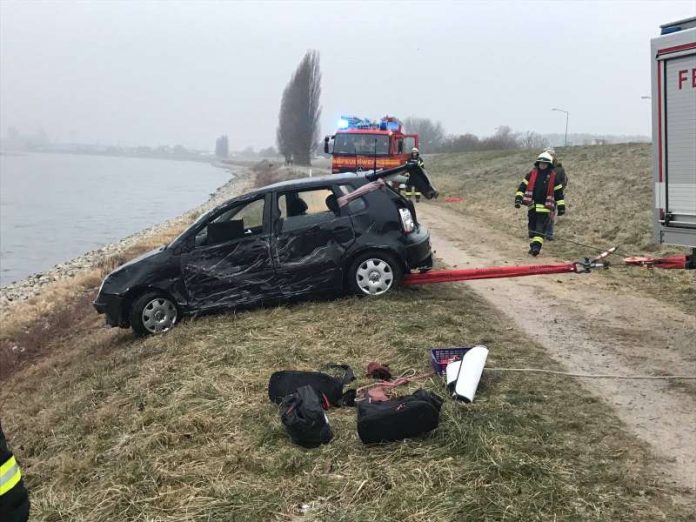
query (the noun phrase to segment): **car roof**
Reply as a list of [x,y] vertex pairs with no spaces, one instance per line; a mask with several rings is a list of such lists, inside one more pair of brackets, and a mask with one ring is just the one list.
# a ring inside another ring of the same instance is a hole
[[284,189],[309,188],[320,185],[345,183],[358,181],[360,184],[367,183],[365,173],[350,173],[333,174],[315,177],[300,178],[282,181],[256,189],[248,194],[255,194]]

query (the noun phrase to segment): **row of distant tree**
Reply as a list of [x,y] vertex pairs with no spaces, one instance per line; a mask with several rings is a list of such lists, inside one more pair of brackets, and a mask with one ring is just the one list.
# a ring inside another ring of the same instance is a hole
[[482,137],[469,133],[458,135],[448,135],[440,122],[435,122],[427,118],[409,117],[404,120],[404,126],[408,133],[414,133],[419,135],[421,148],[426,152],[459,152],[485,150],[527,149],[542,148],[548,146],[548,140],[543,136],[531,130],[523,133],[515,132],[508,126],[498,127],[492,136]]

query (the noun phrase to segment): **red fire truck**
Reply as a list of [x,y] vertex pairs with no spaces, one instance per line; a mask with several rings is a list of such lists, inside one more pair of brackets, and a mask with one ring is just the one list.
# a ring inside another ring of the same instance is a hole
[[419,136],[415,134],[404,134],[402,122],[393,116],[386,116],[377,121],[351,116],[342,116],[338,124],[338,129],[334,135],[324,137],[324,152],[332,155],[332,173],[353,172],[358,170],[387,169],[401,165],[408,160],[412,147],[419,147]]

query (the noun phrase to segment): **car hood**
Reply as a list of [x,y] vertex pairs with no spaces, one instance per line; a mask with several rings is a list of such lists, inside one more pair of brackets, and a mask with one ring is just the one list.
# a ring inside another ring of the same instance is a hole
[[120,271],[121,270],[132,266],[152,257],[156,256],[164,251],[165,247],[164,246],[147,252],[119,266],[114,272]]

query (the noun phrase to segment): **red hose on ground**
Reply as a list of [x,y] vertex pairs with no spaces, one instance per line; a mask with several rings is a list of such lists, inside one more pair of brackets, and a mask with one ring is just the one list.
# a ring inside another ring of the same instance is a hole
[[405,286],[436,283],[483,279],[514,277],[563,273],[577,273],[577,268],[576,263],[562,263],[564,264],[542,265],[529,265],[494,267],[466,269],[446,270],[431,271],[426,273],[418,274],[408,274],[403,277],[401,284]]
[[683,255],[675,255],[662,258],[640,257],[629,257],[624,259],[624,264],[631,266],[643,266],[649,268],[674,269],[685,269],[689,268],[687,265],[689,261],[687,256]]

